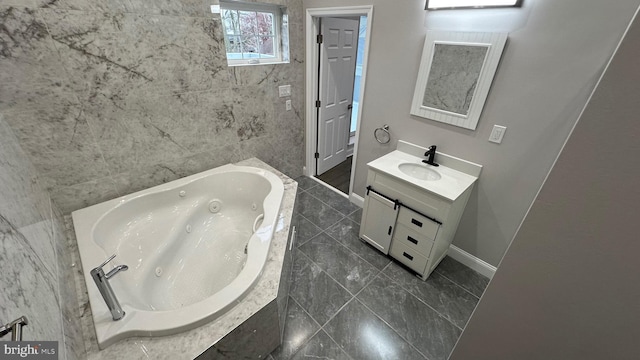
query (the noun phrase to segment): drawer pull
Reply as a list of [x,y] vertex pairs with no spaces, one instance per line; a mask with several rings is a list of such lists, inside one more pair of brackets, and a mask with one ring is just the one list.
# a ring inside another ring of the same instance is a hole
[[410,236],[407,236],[407,240],[412,243],[417,245],[418,244],[418,240],[417,240]]
[[409,259],[409,260],[413,260],[414,257],[410,255],[405,252],[403,252],[403,256]]
[[391,235],[392,231],[392,226],[389,226],[388,231],[388,235]]
[[417,220],[412,218],[411,222],[413,223],[411,224],[417,225],[415,226],[422,227],[423,225],[423,223]]

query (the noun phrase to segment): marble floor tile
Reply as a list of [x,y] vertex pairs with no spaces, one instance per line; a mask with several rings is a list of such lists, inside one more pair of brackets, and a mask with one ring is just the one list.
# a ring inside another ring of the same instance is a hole
[[298,247],[305,243],[312,238],[322,232],[322,229],[321,229],[305,218],[305,217],[298,213],[296,214],[298,222],[297,228],[296,243]]
[[448,256],[446,256],[436,268],[435,271],[462,287],[479,298],[483,293],[489,283],[489,279]]
[[299,349],[300,349],[311,336],[321,328],[305,311],[296,301],[290,298],[288,304],[287,315],[285,323],[284,338],[282,344],[273,352],[270,354],[277,360],[283,359],[288,359]]
[[320,324],[324,324],[351,298],[351,294],[330,277],[300,251],[296,250],[292,272],[292,282],[290,290],[290,296],[308,313]]
[[359,225],[360,225],[363,212],[362,208],[359,208],[359,209],[355,211],[348,216],[349,219],[355,222]]
[[414,345],[421,353],[431,360],[446,360],[461,333],[460,329],[455,326],[417,298],[385,276],[381,274],[360,293],[356,296],[360,301],[392,327],[399,334],[410,343]]
[[[433,360],[446,359],[454,346],[478,300],[473,294],[481,294],[487,284],[481,276],[450,258],[445,258],[426,283],[376,250],[367,251],[357,237],[362,210],[356,209],[327,228],[318,227],[313,223],[321,216],[311,219],[301,214],[298,215],[299,238],[309,238],[305,241],[299,240],[292,278],[290,297],[322,326],[321,330],[304,342],[290,359],[426,359]],[[321,190],[307,191],[303,186],[322,187],[308,177],[297,178],[299,185],[298,200],[302,195],[304,212],[310,217],[319,212],[334,208],[326,205],[330,202]],[[363,280],[353,274],[360,276],[367,270],[374,271]],[[266,359],[280,359],[277,355]]]
[[291,359],[294,360],[316,359],[337,360],[351,360],[351,358],[341,349],[339,345],[328,336],[325,331],[321,330],[308,341],[305,346],[296,353]]
[[426,281],[422,281],[413,274],[394,262],[382,272],[395,282],[433,308],[448,320],[461,329],[463,329],[476,306],[478,302],[478,298],[436,272],[433,272]]
[[370,264],[342,245],[325,233],[321,233],[303,245],[298,248],[310,258],[310,259],[353,294],[361,290],[379,271]]
[[299,189],[303,190],[307,190],[314,187],[319,185],[320,184],[316,181],[306,176],[301,176],[295,179],[298,183],[298,185]]
[[358,206],[350,202],[349,199],[339,194],[325,186],[321,185],[310,188],[311,189],[305,190],[310,194],[324,202],[345,216],[350,214],[358,209]]
[[378,317],[355,299],[346,306],[323,328],[341,347],[349,355],[354,359],[365,359],[369,360],[378,359],[386,360],[391,359],[400,359],[405,360],[418,359],[423,360],[425,358]]
[[392,261],[383,254],[366,243],[359,239],[359,225],[348,218],[344,218],[340,222],[326,230],[326,233],[336,240],[338,241],[378,269],[381,270]]
[[299,208],[298,209],[299,213],[309,220],[314,224],[324,230],[333,225],[343,218],[342,214],[309,194],[306,191],[299,194],[297,199]]

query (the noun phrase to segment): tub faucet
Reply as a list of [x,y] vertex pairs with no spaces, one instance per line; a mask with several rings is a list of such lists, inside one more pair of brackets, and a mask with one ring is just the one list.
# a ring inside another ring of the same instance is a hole
[[423,162],[430,165],[438,167],[440,165],[434,162],[436,151],[436,145],[433,145],[428,148],[427,152],[423,155],[429,157],[421,162]]
[[119,265],[105,274],[102,268],[113,259],[116,255],[114,254],[98,267],[92,269],[90,273],[104,300],[112,315],[113,320],[116,321],[122,319],[125,314],[113,290],[110,285],[108,280],[120,271],[126,271],[129,267],[126,265]]

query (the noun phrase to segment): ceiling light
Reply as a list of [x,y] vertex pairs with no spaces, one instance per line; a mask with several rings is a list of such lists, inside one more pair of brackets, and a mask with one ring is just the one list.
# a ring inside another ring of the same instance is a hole
[[512,7],[520,7],[523,0],[427,0],[425,9],[430,10],[446,9],[469,8]]

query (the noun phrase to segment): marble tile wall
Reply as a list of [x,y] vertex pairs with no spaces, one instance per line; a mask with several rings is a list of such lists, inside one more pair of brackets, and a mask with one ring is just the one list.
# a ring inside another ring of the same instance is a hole
[[[287,6],[289,17],[291,60],[288,64],[227,67],[219,16],[210,14],[207,0],[106,0],[97,2],[89,0],[0,0],[0,84],[0,112],[17,137],[54,201],[64,213],[227,163],[256,156],[291,177],[300,176],[303,164],[303,95],[304,59],[302,2],[295,0],[269,0]],[[278,98],[278,85],[292,85],[292,111],[285,111],[285,98]]]
[[[82,359],[84,353],[83,344],[77,321],[73,321],[77,316],[78,305],[74,288],[68,289],[67,285],[74,283],[67,280],[64,269],[72,264],[68,258],[67,244],[60,212],[53,206],[48,193],[43,189],[36,170],[22,150],[12,131],[0,114],[0,263],[3,269],[0,273],[0,323],[6,323],[24,315],[30,323],[24,328],[23,340],[46,340],[59,342],[60,359]],[[3,340],[9,340],[11,336],[7,335]]]

